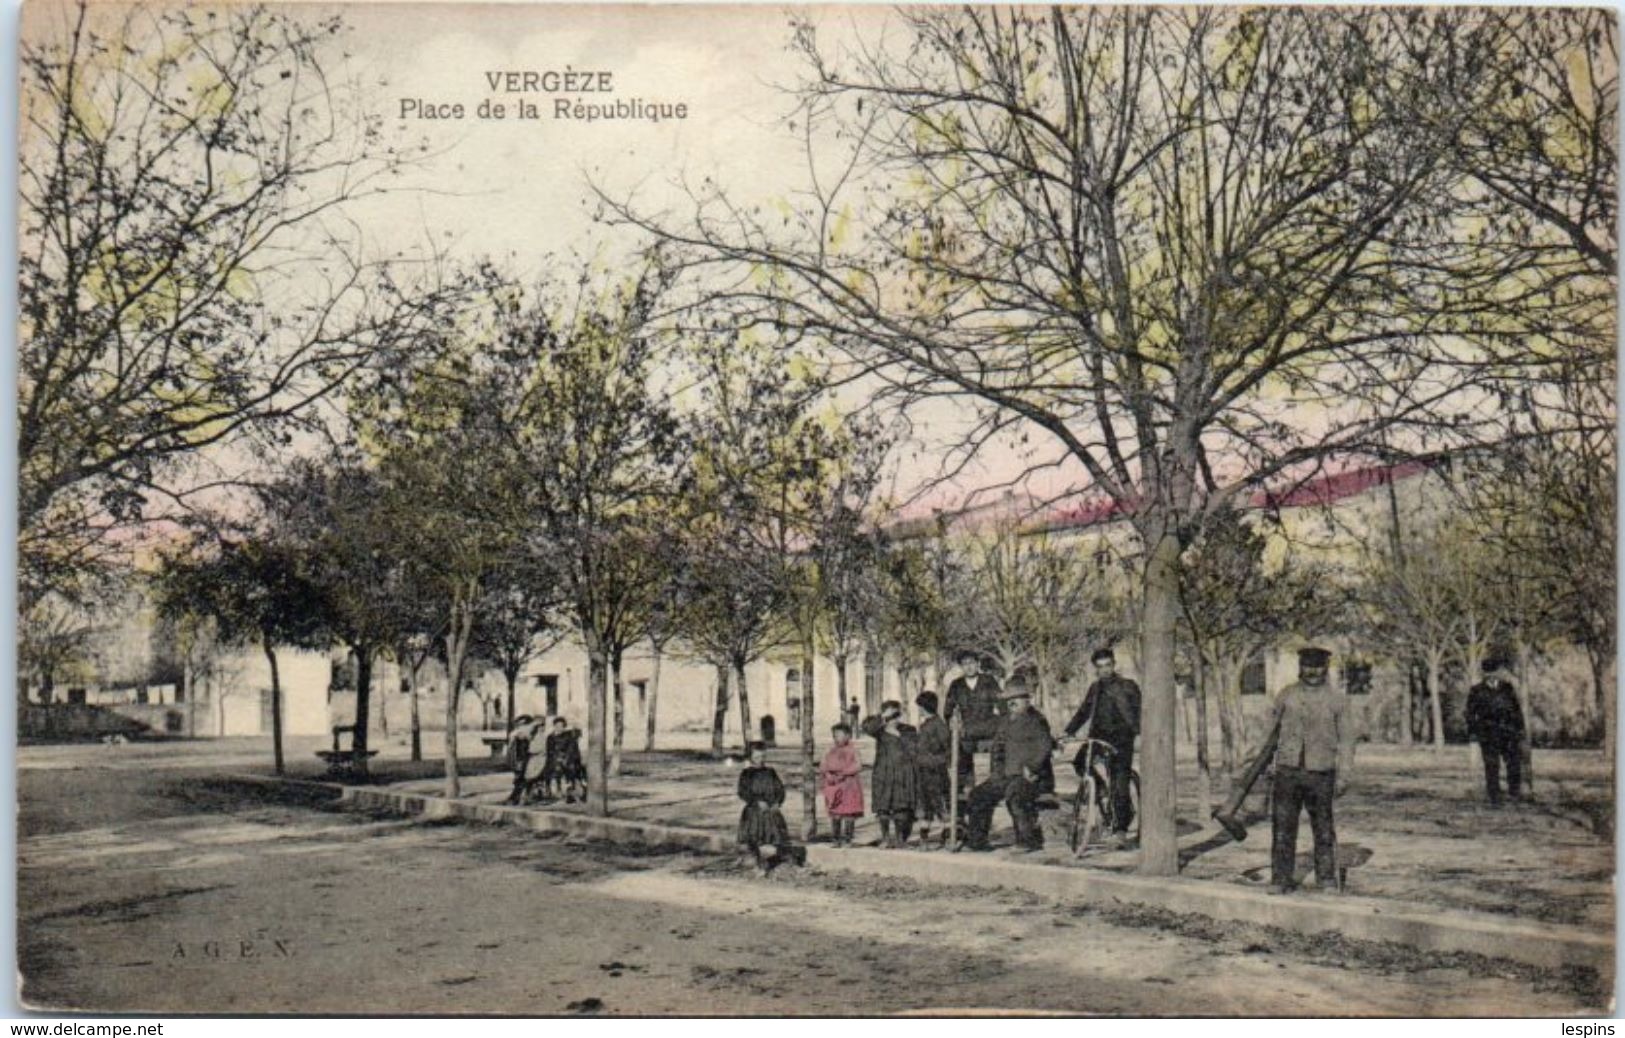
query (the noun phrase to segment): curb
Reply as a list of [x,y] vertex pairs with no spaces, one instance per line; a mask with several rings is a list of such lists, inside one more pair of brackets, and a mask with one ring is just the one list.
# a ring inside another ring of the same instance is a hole
[[928,883],[1017,889],[1071,902],[1100,905],[1138,905],[1231,922],[1270,926],[1308,935],[1335,933],[1357,940],[1397,942],[1427,952],[1466,952],[1551,968],[1578,966],[1595,968],[1602,976],[1613,976],[1614,941],[1611,935],[1494,917],[1484,913],[1448,912],[1383,900],[1336,895],[1271,896],[1261,891],[1209,881],[1150,877],[1009,861],[982,855],[929,855],[815,845],[808,847],[808,861],[824,869],[913,880]]
[[[1200,880],[1149,877],[1015,861],[975,854],[925,854],[812,844],[806,847],[808,863],[821,869],[963,887],[1008,887],[1069,902],[1099,905],[1137,905],[1231,922],[1270,926],[1308,935],[1335,933],[1357,940],[1395,942],[1427,952],[1462,952],[1512,960],[1545,968],[1588,967],[1612,977],[1615,951],[1613,936],[1567,927],[1537,924],[1478,913],[1444,911],[1377,899],[1313,894],[1279,897],[1248,888]],[[675,847],[707,853],[731,853],[737,848],[734,839],[712,831],[475,802],[368,787],[234,774],[229,778],[267,785],[290,785],[334,791],[342,804],[432,819],[459,819],[645,846]]]
[[431,819],[462,819],[497,825],[510,825],[535,831],[647,846],[673,847],[709,853],[730,852],[737,848],[735,841],[714,832],[611,818],[605,818],[465,801],[450,801],[438,796],[405,793],[361,787],[342,787],[341,803],[377,810],[386,810]]

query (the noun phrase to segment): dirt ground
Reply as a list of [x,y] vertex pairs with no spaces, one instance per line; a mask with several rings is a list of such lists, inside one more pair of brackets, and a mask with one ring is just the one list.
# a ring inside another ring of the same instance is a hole
[[1602,1010],[1609,997],[1595,978],[1459,956],[1425,956],[1390,946],[1307,938],[1154,913],[1088,910],[1009,892],[915,887],[909,883],[784,870],[761,880],[729,859],[578,843],[505,829],[414,822],[338,811],[321,797],[266,800],[262,791],[213,779],[208,768],[121,767],[112,757],[67,768],[24,767],[20,774],[19,953],[26,1002],[43,1008],[170,1013],[868,1014],[977,1009],[1129,1015],[1576,1015]]
[[[1485,801],[1476,746],[1402,747],[1362,745],[1349,791],[1336,805],[1338,835],[1351,893],[1452,909],[1463,909],[1612,933],[1615,925],[1613,792],[1604,760],[1597,752],[1539,750],[1535,757],[1536,782],[1533,800],[1492,810]],[[732,832],[740,812],[733,788],[738,769],[698,751],[629,754],[623,773],[611,786],[612,810],[619,817]],[[1187,877],[1259,887],[1267,884],[1270,829],[1263,782],[1250,802],[1251,837],[1239,845],[1222,833],[1198,801],[1194,760],[1181,757],[1179,778],[1182,873]],[[1066,848],[1067,810],[1044,813],[1048,849],[1030,860],[1061,866],[1127,871],[1137,866],[1135,848],[1074,859]],[[784,748],[769,754],[790,792],[784,811],[794,832],[801,828],[800,764],[795,750]],[[510,791],[508,776],[495,771],[464,783],[464,796],[497,803]],[[407,789],[439,794],[438,777],[414,777],[385,764],[380,779]],[[1065,759],[1056,759],[1057,785],[1064,803],[1076,782]],[[1311,838],[1305,818],[1299,833],[1300,870],[1311,870]],[[860,844],[879,838],[872,818],[864,818],[856,832]],[[995,842],[1010,842],[1007,816],[996,814]]]

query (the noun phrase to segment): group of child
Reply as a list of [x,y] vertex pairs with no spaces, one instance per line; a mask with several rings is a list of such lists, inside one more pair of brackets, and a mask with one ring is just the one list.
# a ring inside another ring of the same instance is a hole
[[[943,847],[951,837],[948,827],[950,790],[949,775],[951,732],[938,713],[939,700],[934,692],[924,691],[914,700],[923,718],[918,728],[903,722],[903,705],[896,700],[882,703],[880,714],[864,720],[860,731],[877,741],[872,776],[872,807],[881,828],[881,847],[900,848],[907,843],[918,820],[921,849],[932,849],[930,834],[932,822],[943,825],[934,847]],[[765,872],[788,854],[789,831],[780,809],[786,796],[783,783],[766,761],[764,743],[750,744],[750,764],[740,775],[737,794],[746,804],[739,823],[738,842],[754,856],[758,871]],[[818,771],[819,785],[832,826],[835,847],[851,846],[857,821],[865,812],[861,764],[851,725],[843,721],[832,727],[833,742]]]
[[552,718],[552,731],[546,735],[542,752],[536,752],[536,743],[548,726],[547,719],[522,715],[515,719],[506,747],[506,760],[513,777],[513,787],[506,804],[522,804],[553,801],[563,794],[566,804],[586,799],[586,771],[580,749],[580,731],[571,727],[563,716]]
[[[882,848],[901,848],[908,842],[918,821],[921,848],[931,849],[931,824],[943,824],[935,846],[941,847],[948,841],[950,729],[938,714],[938,698],[933,691],[924,691],[914,700],[923,720],[918,728],[903,722],[903,705],[895,700],[883,702],[879,715],[863,720],[861,732],[877,741],[872,776],[871,807],[879,823]],[[856,822],[864,813],[865,807],[858,754],[849,725],[842,723],[832,729],[834,743],[819,768],[819,783],[834,830],[835,846],[851,846]]]

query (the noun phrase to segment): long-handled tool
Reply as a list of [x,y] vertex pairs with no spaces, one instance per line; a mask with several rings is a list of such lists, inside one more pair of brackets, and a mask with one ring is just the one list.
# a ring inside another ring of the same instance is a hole
[[961,738],[963,728],[962,715],[956,711],[949,721],[950,731],[950,818],[949,823],[950,847],[957,852],[960,841],[958,812],[959,808],[959,783],[958,768]]
[[1247,830],[1237,817],[1248,794],[1272,761],[1279,740],[1280,724],[1278,719],[1271,729],[1262,747],[1250,763],[1239,782],[1227,800],[1212,812],[1211,817],[1237,842],[1245,841]]

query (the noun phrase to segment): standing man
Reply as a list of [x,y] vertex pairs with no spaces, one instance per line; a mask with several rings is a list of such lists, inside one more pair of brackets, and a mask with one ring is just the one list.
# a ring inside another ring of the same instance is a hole
[[1507,660],[1500,655],[1490,655],[1481,664],[1483,680],[1470,690],[1466,710],[1466,717],[1469,736],[1479,741],[1484,766],[1486,794],[1490,805],[1497,808],[1501,804],[1500,767],[1505,760],[1509,793],[1515,801],[1522,797],[1522,747],[1525,735],[1525,721],[1513,687],[1505,675]]
[[1314,858],[1318,889],[1325,891],[1337,888],[1336,840],[1333,815],[1333,798],[1344,790],[1352,767],[1354,733],[1344,696],[1328,688],[1329,650],[1311,647],[1298,652],[1299,680],[1282,691],[1273,707],[1269,728],[1279,725],[1273,785],[1273,830],[1270,893],[1284,894],[1295,888],[1295,856],[1300,812],[1307,808],[1314,844]]
[[1011,815],[1018,851],[1028,853],[1042,850],[1044,843],[1036,806],[1044,767],[1054,745],[1049,723],[1032,705],[1025,679],[1017,675],[1000,697],[1008,709],[998,718],[991,744],[991,776],[971,792],[965,847],[974,851],[990,851],[989,836],[993,812],[1000,801],[1005,803]]
[[[1071,740],[1082,730],[1084,739],[1093,738],[1110,744],[1113,753],[1106,759],[1115,822],[1110,844],[1115,847],[1125,846],[1133,814],[1130,779],[1132,772],[1134,744],[1140,728],[1141,708],[1141,691],[1137,683],[1115,672],[1115,657],[1112,649],[1103,647],[1095,651],[1090,659],[1097,676],[1064,731],[1064,739]],[[1082,778],[1087,747],[1081,746],[1072,762],[1075,770]]]
[[984,673],[980,657],[974,651],[964,650],[956,657],[962,672],[948,687],[943,717],[951,724],[956,715],[960,716],[962,727],[958,756],[958,784],[962,796],[974,783],[973,753],[987,751],[997,730],[1001,692],[999,682],[990,674]]

